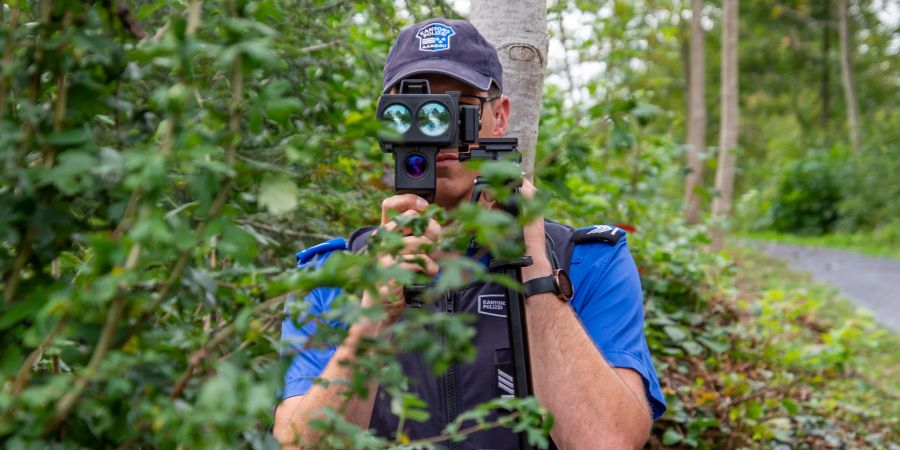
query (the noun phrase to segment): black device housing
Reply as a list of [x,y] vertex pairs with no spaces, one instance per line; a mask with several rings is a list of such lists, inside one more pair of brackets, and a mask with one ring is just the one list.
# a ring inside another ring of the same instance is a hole
[[[436,157],[439,150],[448,148],[457,149],[466,148],[477,140],[480,127],[480,120],[478,116],[478,107],[473,105],[459,105],[459,91],[451,91],[445,94],[431,94],[428,80],[409,79],[401,81],[400,94],[385,94],[379,99],[376,116],[380,120],[384,120],[384,112],[390,105],[399,104],[405,106],[412,114],[410,127],[398,137],[380,137],[379,142],[383,151],[392,153],[395,161],[395,189],[398,194],[411,193],[421,196],[431,203],[434,199],[436,184]],[[423,133],[417,125],[419,112],[424,104],[434,102],[445,105],[450,115],[449,126],[444,133],[434,136]],[[413,176],[404,168],[404,163],[410,156],[418,155],[424,158],[424,173],[420,176]]]

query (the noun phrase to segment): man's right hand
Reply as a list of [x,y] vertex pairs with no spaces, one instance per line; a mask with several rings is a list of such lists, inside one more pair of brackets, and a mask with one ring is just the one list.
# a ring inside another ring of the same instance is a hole
[[[439,266],[430,255],[423,248],[438,242],[441,235],[441,226],[433,219],[429,219],[427,226],[422,236],[412,236],[412,231],[406,227],[402,227],[390,218],[393,212],[398,212],[402,215],[418,215],[428,206],[428,202],[422,198],[413,194],[403,194],[390,197],[382,202],[381,228],[374,233],[383,230],[397,232],[403,234],[404,247],[398,255],[382,254],[378,255],[378,261],[384,267],[393,267],[398,265],[404,269],[413,272],[419,272],[431,277],[435,276],[438,272]],[[381,303],[387,315],[383,323],[388,325],[394,322],[404,310],[406,302],[403,292],[403,286],[393,279],[378,287],[378,299],[368,294],[364,295],[362,301],[363,306],[371,307],[377,302]]]

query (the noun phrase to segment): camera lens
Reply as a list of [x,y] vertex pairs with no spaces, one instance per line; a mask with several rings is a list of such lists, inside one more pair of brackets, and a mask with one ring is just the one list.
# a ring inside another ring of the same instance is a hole
[[422,105],[418,112],[418,127],[423,134],[433,137],[443,134],[447,131],[450,125],[450,121],[451,117],[449,109],[441,103],[435,102],[429,102]]
[[399,133],[405,133],[410,127],[412,123],[412,115],[410,110],[404,105],[395,103],[388,106],[382,113],[382,120],[390,127]]
[[405,157],[403,163],[404,169],[408,177],[415,179],[422,178],[425,174],[428,168],[428,164],[426,158],[419,154],[410,154]]

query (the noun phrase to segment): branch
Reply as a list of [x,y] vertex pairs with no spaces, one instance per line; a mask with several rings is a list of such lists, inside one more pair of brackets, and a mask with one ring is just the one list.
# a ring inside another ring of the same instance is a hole
[[13,263],[13,267],[7,277],[4,290],[4,303],[11,303],[14,298],[21,272],[31,255],[32,248],[31,244],[37,234],[36,227],[32,226],[26,232],[17,250],[17,256]]
[[306,9],[307,13],[312,14],[319,13],[335,8],[349,2],[346,0],[340,0],[324,5]]
[[146,34],[139,22],[133,17],[128,6],[123,4],[118,4],[116,8],[116,14],[126,30],[136,39],[140,39],[145,38]]
[[285,228],[272,225],[247,219],[237,219],[238,223],[274,233],[302,239],[303,238],[323,239],[326,240],[331,239],[334,237],[321,233],[296,231]]
[[199,26],[202,9],[202,1],[198,0],[192,0],[188,7],[188,18],[186,30],[186,34],[189,36],[193,36]]
[[[152,312],[156,310],[168,296],[181,276],[189,258],[193,252],[193,248],[188,248],[182,252],[151,306],[145,309],[116,345],[122,345],[142,327],[146,324]],[[234,166],[236,151],[235,136],[239,130],[240,124],[238,114],[241,104],[240,99],[242,95],[242,66],[240,56],[236,56],[232,66],[232,76],[231,80],[232,94],[230,109],[229,131],[231,132],[226,146],[226,160],[229,166]],[[234,180],[230,175],[220,187],[215,198],[205,221],[199,224],[195,232],[196,236],[202,237],[211,221],[218,216],[227,200]]]
[[[7,36],[5,42],[2,58],[2,67],[8,67],[11,63],[12,53],[14,40],[13,38],[13,34],[17,26],[18,18],[20,10],[17,6],[12,6]],[[0,121],[2,121],[6,108],[6,76],[0,76]]]
[[[111,346],[113,335],[117,327],[124,309],[124,300],[121,296],[117,296],[113,300],[110,308],[99,339],[88,365],[82,375],[75,383],[74,388],[65,394],[58,403],[55,414],[44,430],[45,434],[57,428],[68,415],[80,399],[87,386],[94,378],[95,374]],[[130,250],[123,267],[125,271],[131,271],[136,267],[139,261],[142,248],[140,244],[134,244]]]
[[317,44],[297,49],[297,53],[308,53],[317,51],[342,44],[344,40],[338,39],[333,41],[325,43]]
[[31,377],[33,365],[52,343],[57,336],[62,330],[67,322],[69,316],[63,316],[59,321],[54,328],[44,339],[34,351],[25,359],[16,376],[10,393],[14,396],[20,393],[27,385]]
[[[188,367],[182,375],[173,386],[170,394],[170,398],[177,398],[181,396],[185,387],[202,361],[209,355],[210,351],[236,332],[236,322],[232,321],[217,332],[214,337],[191,355],[189,359]],[[299,294],[299,291],[293,291],[274,297],[254,307],[251,311],[251,316],[259,314],[282,303],[292,294]]]
[[876,379],[863,372],[859,371],[855,369],[851,369],[850,373],[854,376],[858,377],[884,394],[895,399],[896,400],[900,400],[900,393],[890,387],[886,385],[881,383]]
[[436,436],[421,439],[410,442],[406,445],[412,448],[429,444],[434,444],[449,440],[453,437],[458,436],[465,436],[475,432],[493,428],[503,425],[504,421],[514,419],[520,415],[520,412],[516,411],[516,412],[501,417],[494,421],[475,425],[462,429],[456,433],[452,434],[443,434]]
[[58,428],[80,399],[87,385],[91,382],[108,351],[112,342],[112,337],[124,308],[124,300],[120,297],[113,298],[100,337],[89,362],[82,376],[77,380],[72,388],[57,403],[54,414],[50,421],[44,428],[43,433],[46,434]]

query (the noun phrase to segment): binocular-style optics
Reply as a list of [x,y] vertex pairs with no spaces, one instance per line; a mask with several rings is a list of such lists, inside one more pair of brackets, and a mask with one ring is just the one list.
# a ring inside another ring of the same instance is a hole
[[442,149],[460,149],[467,150],[469,145],[477,141],[480,128],[479,107],[472,105],[459,105],[460,92],[452,91],[442,94],[431,94],[428,80],[409,79],[401,81],[399,94],[387,94],[380,96],[376,116],[398,135],[378,139],[383,151],[393,153],[395,161],[395,189],[398,194],[411,193],[421,196],[431,203],[434,199],[436,184],[436,155]]

